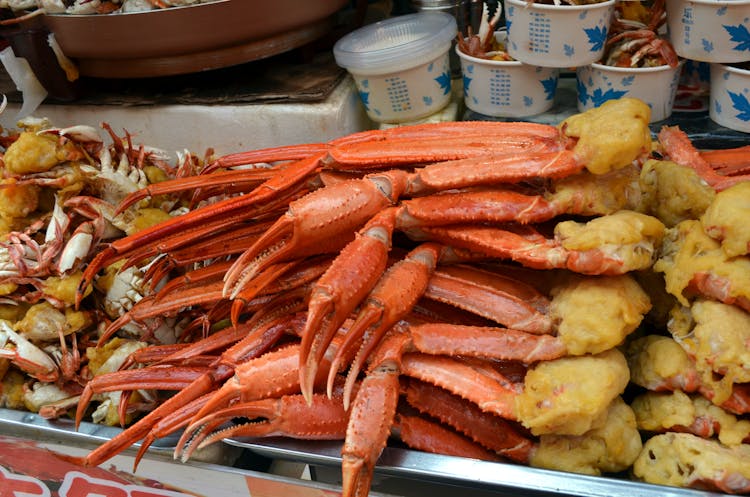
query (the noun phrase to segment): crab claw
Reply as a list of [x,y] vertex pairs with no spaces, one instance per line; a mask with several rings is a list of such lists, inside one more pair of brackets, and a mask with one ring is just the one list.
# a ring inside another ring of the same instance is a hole
[[373,218],[359,233],[355,239],[345,247],[313,288],[308,307],[308,316],[302,339],[299,361],[299,380],[303,394],[309,399],[312,395],[314,380],[327,349],[337,331],[351,313],[375,285],[385,269],[388,259],[394,220],[394,209],[386,209]]
[[248,360],[235,368],[234,375],[226,381],[195,415],[195,419],[203,418],[213,412],[227,407],[234,401],[238,399],[245,401],[257,400],[266,396],[274,396],[297,393],[299,389],[298,376],[298,360],[299,346],[295,344],[279,348],[254,359]]
[[375,464],[385,446],[390,433],[396,410],[399,394],[399,371],[395,365],[385,362],[370,372],[362,382],[351,409],[345,442],[342,448],[342,497],[363,497],[368,496]]
[[[183,462],[190,458],[193,452],[225,438],[237,436],[257,437],[272,436],[284,436],[303,439],[320,440],[344,439],[348,417],[340,397],[332,398],[319,394],[314,396],[310,404],[300,395],[290,395],[279,398],[270,398],[236,404],[208,415],[192,423],[186,430],[186,435],[194,434],[190,440],[183,445],[178,445],[174,452],[176,456],[180,454]],[[247,418],[247,422],[236,424],[232,421],[238,418]],[[233,422],[230,426],[219,430],[215,429],[227,422]]]
[[406,257],[389,268],[369,295],[355,321],[345,336],[344,342],[337,352],[330,369],[328,386],[330,391],[341,359],[351,355],[351,348],[359,344],[359,349],[348,373],[344,391],[344,405],[348,408],[351,393],[360,371],[370,355],[390,328],[408,314],[427,288],[430,278],[439,260],[441,248],[438,244],[425,243],[410,252]]
[[406,187],[407,172],[397,170],[386,173],[374,174],[364,178],[345,181],[311,192],[300,199],[290,203],[287,212],[272,226],[246,251],[238,258],[225,277],[225,295],[233,299],[258,274],[272,264],[305,256],[338,252],[352,239],[352,234],[378,212],[394,204]]

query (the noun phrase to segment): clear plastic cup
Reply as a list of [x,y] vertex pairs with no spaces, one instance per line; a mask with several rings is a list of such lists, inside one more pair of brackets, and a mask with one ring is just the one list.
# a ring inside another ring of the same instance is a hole
[[333,49],[335,61],[352,75],[368,115],[374,121],[384,123],[396,123],[416,120],[438,112],[449,103],[451,96],[451,72],[449,58],[451,43],[458,33],[455,17],[443,12],[421,12],[388,19],[365,26],[352,32],[338,40]]

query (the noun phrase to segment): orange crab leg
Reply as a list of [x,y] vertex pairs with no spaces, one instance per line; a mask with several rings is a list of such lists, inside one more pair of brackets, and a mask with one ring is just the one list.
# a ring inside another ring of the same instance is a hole
[[[162,250],[158,252],[166,255],[149,266],[144,275],[144,280],[151,281],[154,286],[172,270],[185,267],[193,263],[224,257],[244,252],[270,225],[265,222],[244,227],[236,227],[223,233],[212,235],[210,230],[206,230],[208,236],[203,240],[186,247],[174,250]],[[199,240],[203,237],[195,237]]]
[[[510,225],[502,228],[466,225],[468,226],[429,227],[407,230],[408,235],[417,240],[431,240],[450,245],[483,253],[490,257],[516,261],[526,267],[536,269],[566,269],[583,274],[598,275],[616,275],[635,270],[644,269],[644,265],[651,261],[642,260],[626,261],[615,254],[611,255],[602,249],[578,250],[567,250],[560,242],[553,238],[546,238],[532,226]],[[644,232],[644,243],[647,238]]]
[[[303,259],[284,264],[273,265],[251,281],[232,301],[232,317],[233,321],[258,295],[270,295],[287,292],[312,285],[330,266],[334,256],[325,255]],[[268,271],[275,267],[279,271]]]
[[410,333],[415,350],[434,355],[447,354],[520,361],[529,364],[540,361],[560,358],[567,354],[567,346],[556,337],[551,335],[537,335],[513,329],[489,327],[466,326],[442,323],[427,323],[410,326]]
[[271,397],[299,393],[298,368],[298,361],[299,345],[293,344],[280,347],[264,354],[257,358],[248,360],[235,368],[234,373],[206,403],[195,416],[195,420],[201,418],[219,409],[229,406],[231,402],[237,399],[244,401],[256,400],[266,397]]
[[276,147],[272,147],[250,151],[246,151],[222,156],[204,168],[200,175],[216,174],[216,169],[233,167],[263,163],[271,163],[281,161],[285,161],[300,160],[324,153],[328,150],[328,145],[321,143],[308,143]]
[[557,152],[540,152],[517,155],[507,154],[485,155],[472,158],[440,162],[416,169],[410,179],[405,194],[421,194],[458,188],[508,183],[518,183],[535,178],[559,179],[581,172],[585,166],[578,161],[572,151],[564,150]]
[[342,448],[342,497],[366,497],[369,493],[375,464],[386,444],[391,428],[396,410],[399,394],[399,371],[397,366],[388,360],[370,371],[362,382],[352,404],[344,444]]
[[507,190],[484,190],[480,191],[465,191],[453,193],[444,193],[401,201],[397,225],[398,229],[429,225],[431,226],[452,224],[486,222],[498,223],[503,222],[535,223],[547,221],[561,214],[563,211],[557,203],[551,202],[538,195],[527,195]]
[[505,419],[516,420],[517,416],[515,410],[515,398],[521,386],[511,385],[504,385],[492,377],[494,372],[476,363],[440,356],[435,356],[417,353],[405,353],[401,360],[401,369],[403,374],[434,384],[478,405],[483,411],[493,413]]
[[231,320],[234,325],[239,321],[240,316],[246,305],[262,292],[268,294],[264,290],[298,264],[299,260],[290,262],[274,264],[268,267],[252,280],[251,284],[245,286],[242,291],[233,299],[231,309]]
[[170,366],[168,367],[156,367],[118,371],[94,377],[86,384],[80,398],[79,405],[76,415],[76,425],[79,425],[86,407],[95,393],[139,389],[180,390],[187,387],[197,378],[205,374],[207,367],[182,367]]
[[426,452],[491,461],[499,461],[503,460],[498,454],[483,447],[474,441],[440,424],[418,416],[408,415],[397,413],[394,418],[394,425],[391,430],[397,437],[409,447]]
[[690,167],[696,171],[701,178],[717,191],[721,191],[740,182],[750,180],[750,175],[737,175],[727,176],[720,174],[713,168],[693,145],[686,133],[676,126],[663,126],[658,135],[659,142],[668,158],[678,164]]
[[[85,456],[70,458],[79,464],[86,466],[97,466],[126,449],[145,436],[157,422],[214,388],[232,374],[231,368],[219,367],[196,377],[193,382],[170,397],[155,409],[126,429],[101,445]],[[78,427],[88,402],[79,403],[76,415],[76,427]]]
[[388,261],[393,225],[392,210],[385,210],[371,220],[360,232],[353,242],[347,245],[327,270],[314,285],[308,306],[308,315],[306,325],[303,332],[299,360],[299,382],[304,396],[311,397],[314,378],[316,378],[319,366],[331,341],[339,328],[375,285],[385,269]]
[[727,176],[731,176],[739,174],[746,174],[750,173],[750,145],[743,146],[729,149],[713,150],[700,150],[700,155],[712,168],[720,174]]
[[181,177],[156,183],[132,193],[126,196],[117,207],[115,213],[120,214],[136,203],[146,198],[177,193],[205,187],[209,182],[211,186],[222,186],[227,187],[241,185],[248,191],[268,180],[278,172],[278,168],[257,168],[249,169],[215,172],[209,177],[200,175]]
[[422,354],[404,353],[409,338],[404,326],[396,325],[388,338],[383,340],[366,376],[361,383],[352,403],[348,427],[342,453],[342,497],[367,496],[369,491],[374,466],[386,444],[393,422],[399,395],[399,375],[403,374],[440,386],[457,395],[476,404],[484,411],[493,413],[507,419],[516,419],[514,398],[521,389],[515,385],[505,385],[498,381],[500,375],[488,364]]
[[163,417],[154,424],[143,439],[141,443],[134,462],[134,470],[139,464],[149,447],[158,439],[169,435],[188,425],[190,421],[195,414],[205,403],[214,392],[209,392],[189,402],[185,405],[177,409],[173,412]]
[[184,288],[215,282],[222,280],[224,275],[233,262],[231,259],[227,261],[220,261],[214,262],[209,265],[189,271],[182,275],[171,279],[155,294],[154,298],[158,301],[168,298],[171,293],[179,291]]
[[344,406],[348,408],[350,397],[362,367],[387,331],[397,322],[408,315],[417,301],[424,293],[432,273],[437,265],[440,256],[441,246],[427,242],[414,249],[405,258],[391,266],[381,278],[362,304],[361,309],[345,336],[344,340],[333,359],[328,378],[328,392],[331,396],[334,380],[342,360],[357,350],[354,360],[350,366],[344,389]]
[[480,138],[489,141],[507,136],[533,137],[543,141],[558,141],[560,133],[555,126],[523,121],[502,122],[496,121],[450,121],[438,123],[425,123],[413,125],[361,131],[335,139],[329,142],[329,147],[340,148],[364,142],[372,142],[376,143],[398,139],[415,140],[431,138],[450,139],[458,135],[471,136],[476,140]]
[[532,453],[536,446],[533,440],[523,434],[521,429],[515,423],[483,411],[473,404],[466,401],[442,388],[407,377],[401,392],[409,404],[421,412],[436,418],[472,439],[475,442],[492,451],[519,463],[527,464]]
[[399,170],[358,179],[346,181],[315,191],[290,204],[289,209],[256,243],[240,256],[226,277],[226,294],[233,298],[240,287],[268,265],[281,261],[308,255],[314,255],[338,251],[351,240],[353,233],[367,222],[374,214],[396,202],[402,191],[407,174]]
[[[238,436],[251,437],[282,436],[294,438],[314,440],[336,440],[344,438],[349,414],[344,410],[340,398],[330,398],[321,394],[315,394],[310,404],[300,395],[286,395],[279,398],[271,398],[239,403],[210,414],[190,424],[185,431],[188,437],[198,431],[186,444],[178,444],[174,455],[182,454],[182,460],[186,461],[196,449],[200,449],[225,438]],[[238,418],[246,418],[250,421],[243,423],[233,423],[231,426],[216,430],[220,425]]]
[[554,126],[524,122],[466,122],[432,123],[357,133],[332,141],[329,153],[333,168],[356,169],[434,162],[488,155],[523,153],[534,151],[556,151],[564,148],[559,132]]
[[491,320],[508,327],[532,333],[550,333],[553,327],[548,313],[550,303],[548,298],[531,286],[519,280],[496,273],[467,266],[456,265],[440,267],[432,276],[425,292],[425,297],[455,306]]
[[267,202],[277,202],[283,191],[287,194],[320,168],[321,154],[299,161],[279,173],[249,193],[245,195],[224,200],[203,208],[194,210],[182,216],[175,217],[127,237],[115,241],[96,256],[85,270],[78,288],[75,305],[79,306],[85,291],[99,270],[117,260],[127,257],[129,253],[144,245],[150,245],[164,237],[177,233],[183,233],[188,229],[216,219],[221,219],[240,211],[245,211],[251,217],[261,212]]
[[110,323],[99,338],[98,343],[103,344],[108,340],[121,328],[131,322],[142,322],[147,319],[173,315],[183,309],[197,305],[208,306],[218,303],[223,299],[222,289],[223,285],[221,281],[203,285],[199,284],[170,294],[170,298],[163,298],[158,300],[153,296],[144,297],[126,313]]

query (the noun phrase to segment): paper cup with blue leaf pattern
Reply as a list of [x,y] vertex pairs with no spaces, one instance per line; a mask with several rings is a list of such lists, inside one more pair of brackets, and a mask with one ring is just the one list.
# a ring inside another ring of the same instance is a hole
[[746,133],[750,133],[750,71],[733,66],[713,63],[711,67],[711,82],[709,102],[709,115],[712,121],[727,128]]
[[532,2],[528,0],[505,0],[504,4],[508,37],[508,53],[515,59],[531,65],[562,68],[582,66],[595,62],[601,58],[614,11],[615,0],[608,0],[596,3],[579,5],[551,5]]
[[[527,65],[519,61],[500,61],[483,59],[464,54],[457,45],[456,50],[461,62],[465,106],[474,112],[491,117],[520,117],[531,116],[545,112],[553,106],[558,81],[559,69]],[[500,43],[504,43],[506,35],[505,31],[497,31],[494,36]]]
[[626,97],[637,98],[648,104],[651,110],[651,117],[650,122],[657,122],[668,118],[671,114],[680,78],[680,73],[684,60],[675,67],[667,65],[651,67],[614,67],[596,63],[577,68],[576,72],[577,80],[577,106],[580,112],[599,106],[606,101]]
[[679,56],[696,61],[724,63],[732,63],[750,61],[750,0],[666,0],[667,22],[669,38]]

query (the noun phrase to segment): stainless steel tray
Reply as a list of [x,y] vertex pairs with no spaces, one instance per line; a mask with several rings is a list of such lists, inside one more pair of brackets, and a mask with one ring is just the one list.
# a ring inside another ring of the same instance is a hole
[[[545,496],[570,495],[584,497],[703,497],[726,495],[718,493],[649,484],[611,477],[597,477],[564,472],[539,469],[512,464],[489,462],[466,458],[439,455],[388,446],[381,455],[375,470],[376,475],[400,477],[434,483],[448,484],[465,488],[504,492],[515,496],[526,495]],[[269,458],[290,460],[315,465],[340,465],[341,442],[313,442],[279,438],[260,439],[238,438],[225,440],[226,443],[244,448]]]
[[[42,440],[46,442],[68,444],[86,448],[95,447],[110,439],[122,431],[120,428],[101,425],[83,421],[76,431],[74,421],[69,419],[48,420],[34,413],[0,408],[0,433],[22,438],[27,438],[35,440]],[[151,452],[161,452],[170,454],[180,436],[176,435],[157,440],[151,447]]]

